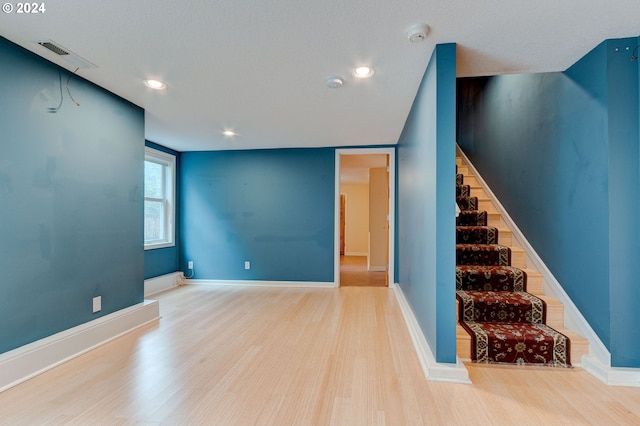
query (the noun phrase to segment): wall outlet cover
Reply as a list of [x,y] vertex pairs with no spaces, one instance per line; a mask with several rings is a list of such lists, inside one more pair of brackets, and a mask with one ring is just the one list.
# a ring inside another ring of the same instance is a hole
[[251,267],[250,261],[245,261],[244,266],[245,270],[249,270]]
[[101,309],[101,296],[98,296],[93,298],[93,313],[99,312]]

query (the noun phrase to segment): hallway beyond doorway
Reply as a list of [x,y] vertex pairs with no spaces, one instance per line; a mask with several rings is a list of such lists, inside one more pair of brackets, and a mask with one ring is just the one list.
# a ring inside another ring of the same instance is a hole
[[340,286],[358,286],[381,287],[386,287],[386,272],[382,271],[369,271],[367,268],[367,256],[340,256]]

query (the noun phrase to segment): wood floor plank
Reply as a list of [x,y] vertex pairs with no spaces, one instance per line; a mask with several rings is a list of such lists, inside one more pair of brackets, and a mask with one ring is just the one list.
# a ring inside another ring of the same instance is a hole
[[56,424],[241,425],[334,425],[640,424],[640,388],[607,387],[582,370],[467,364],[473,385],[426,382],[391,288],[355,287],[328,289],[269,288],[189,285],[159,295],[162,319],[113,341],[0,394],[0,425]]

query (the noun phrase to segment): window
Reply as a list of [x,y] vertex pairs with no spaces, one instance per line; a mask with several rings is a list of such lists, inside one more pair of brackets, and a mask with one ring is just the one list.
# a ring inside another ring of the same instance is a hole
[[144,207],[144,250],[165,247],[174,246],[175,188],[175,156],[147,147],[145,147]]

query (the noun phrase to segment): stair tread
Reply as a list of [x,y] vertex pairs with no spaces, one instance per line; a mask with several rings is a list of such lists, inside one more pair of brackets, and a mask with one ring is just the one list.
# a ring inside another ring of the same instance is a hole
[[584,345],[588,346],[589,342],[588,339],[580,335],[574,331],[563,327],[556,327],[555,329],[559,332],[567,336],[571,341],[572,346]]
[[562,302],[556,299],[546,295],[542,294],[538,295],[534,295],[537,297],[541,299],[546,303],[549,308],[556,306],[564,306]]

